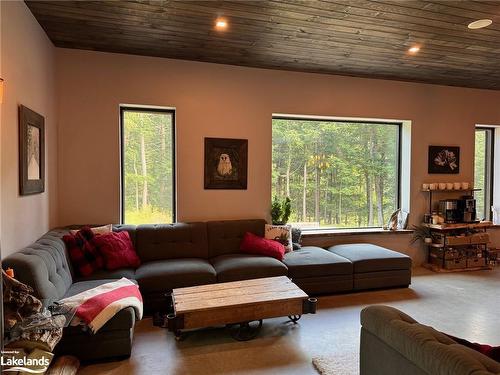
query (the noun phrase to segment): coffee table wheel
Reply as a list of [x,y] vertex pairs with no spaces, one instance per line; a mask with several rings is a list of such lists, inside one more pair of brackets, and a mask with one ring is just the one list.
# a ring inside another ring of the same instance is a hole
[[176,330],[174,333],[176,341],[183,341],[185,338],[185,336],[181,330]]
[[235,340],[240,341],[246,341],[254,339],[259,333],[262,326],[262,320],[254,321],[244,322],[229,326],[231,330],[231,335]]
[[291,322],[296,323],[300,320],[301,316],[302,315],[289,315],[288,318],[289,318]]

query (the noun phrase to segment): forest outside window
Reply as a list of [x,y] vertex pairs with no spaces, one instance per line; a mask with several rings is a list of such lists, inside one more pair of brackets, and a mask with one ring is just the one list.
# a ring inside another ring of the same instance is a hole
[[272,131],[272,194],[281,198],[290,197],[292,204],[291,223],[302,228],[356,228],[381,227],[386,224],[390,216],[399,206],[401,144],[400,140],[402,124],[391,122],[293,118],[285,117],[274,117]]
[[175,114],[174,110],[166,109],[135,107],[120,107],[121,119],[121,159],[122,177],[121,189],[122,205],[121,214],[123,224],[170,223],[175,222]]
[[475,191],[476,205],[476,213],[478,219],[490,220],[492,215],[491,208],[493,204],[493,149],[495,128],[477,127],[475,134],[475,148],[474,171],[474,187],[481,190]]

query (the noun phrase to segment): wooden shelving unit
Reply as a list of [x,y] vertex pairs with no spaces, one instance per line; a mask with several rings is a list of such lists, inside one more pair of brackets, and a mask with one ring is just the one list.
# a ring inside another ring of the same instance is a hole
[[433,239],[435,242],[428,244],[429,253],[428,263],[423,266],[437,272],[456,272],[486,270],[493,268],[489,265],[488,254],[488,249],[489,237],[486,231],[493,225],[490,221],[475,223],[441,224],[430,224],[424,223],[423,225],[431,229]]
[[[487,233],[487,229],[493,226],[492,222],[488,221],[474,223],[434,224],[424,223],[423,225],[431,230],[433,239],[433,243],[427,244],[429,252],[428,257],[428,263],[423,266],[437,272],[451,272],[474,271],[492,269],[489,264],[488,255],[488,249],[489,237]],[[433,194],[440,193],[467,193],[472,194],[480,189],[471,189],[435,190],[423,190],[421,191],[429,194],[429,215],[433,210]]]

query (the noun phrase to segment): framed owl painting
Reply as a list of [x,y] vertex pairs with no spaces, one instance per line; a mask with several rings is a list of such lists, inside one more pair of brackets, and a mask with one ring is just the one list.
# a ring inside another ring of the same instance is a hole
[[247,184],[248,140],[240,139],[214,138],[205,138],[205,155],[204,178],[204,189],[247,189]]

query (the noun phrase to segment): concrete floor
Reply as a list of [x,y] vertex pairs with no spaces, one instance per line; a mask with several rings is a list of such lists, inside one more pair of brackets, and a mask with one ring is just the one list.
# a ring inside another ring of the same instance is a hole
[[310,363],[313,356],[347,352],[357,356],[359,341],[359,311],[367,305],[378,304],[391,305],[404,311],[420,322],[456,336],[479,342],[500,345],[500,318],[498,313],[500,304],[500,267],[492,271],[486,271],[444,274],[438,274],[422,269],[415,269],[410,289],[397,289],[320,297],[317,315],[304,315],[297,326],[286,322],[287,318],[281,318],[265,320],[259,337],[249,342],[235,342],[224,329],[206,329],[189,334],[185,340],[177,343],[171,333],[164,329],[153,327],[150,319],[145,319],[137,324],[132,355],[129,360],[86,366],[79,371],[80,375],[111,374],[115,375],[136,374],[250,374],[254,375],[275,374],[299,375],[317,374]]

